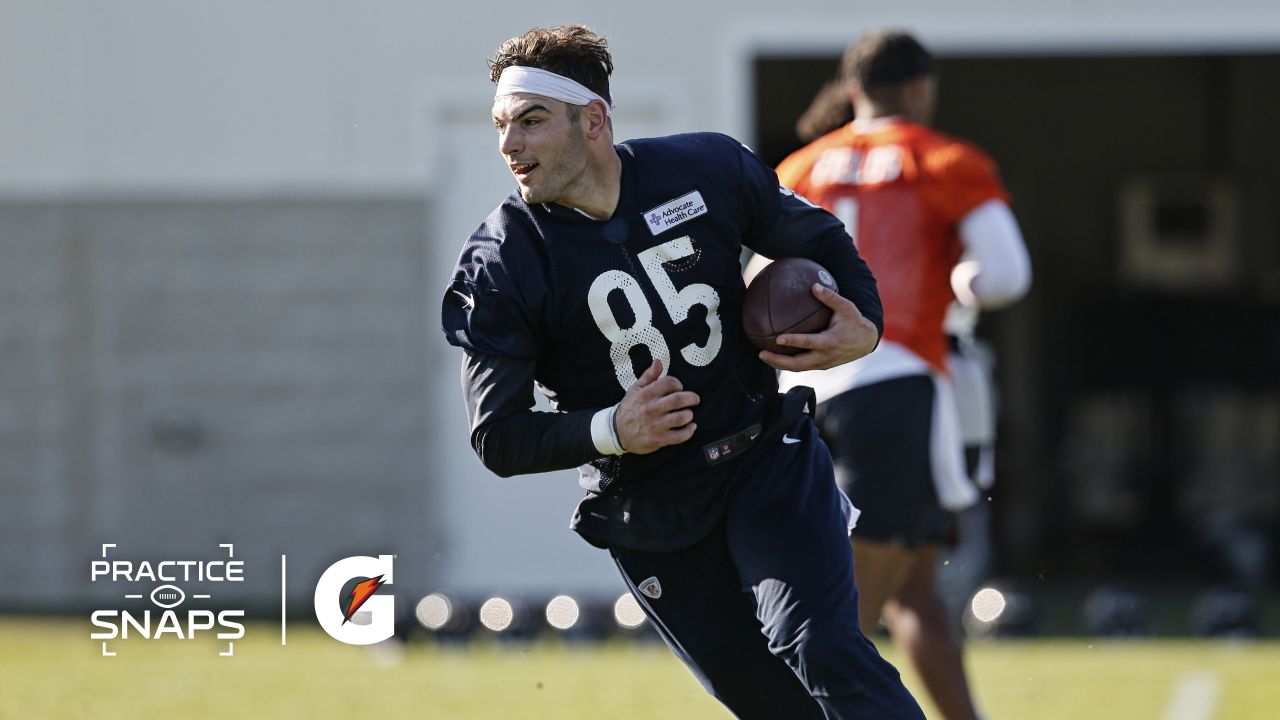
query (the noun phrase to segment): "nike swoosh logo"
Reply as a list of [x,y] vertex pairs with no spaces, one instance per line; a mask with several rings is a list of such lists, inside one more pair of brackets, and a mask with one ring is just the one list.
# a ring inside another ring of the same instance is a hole
[[457,290],[453,290],[453,292],[461,298],[465,307],[473,310],[475,306],[474,297]]
[[795,438],[790,437],[787,433],[782,436],[782,440],[784,444],[795,444],[801,442],[801,439]]

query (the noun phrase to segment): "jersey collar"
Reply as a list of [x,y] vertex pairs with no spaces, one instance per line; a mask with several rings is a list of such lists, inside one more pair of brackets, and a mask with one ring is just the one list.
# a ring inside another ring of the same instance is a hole
[[857,133],[864,133],[875,132],[883,130],[905,123],[906,121],[904,117],[900,115],[892,115],[880,117],[859,120],[855,118],[850,125],[852,132]]

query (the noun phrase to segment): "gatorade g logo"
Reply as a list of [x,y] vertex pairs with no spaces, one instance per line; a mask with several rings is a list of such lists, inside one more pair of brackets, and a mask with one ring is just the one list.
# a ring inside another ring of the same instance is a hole
[[[393,555],[353,556],[336,562],[325,571],[317,584],[314,599],[314,609],[320,625],[330,636],[344,643],[355,645],[368,645],[386,640],[394,634],[394,597],[387,595],[373,597],[381,587],[393,583]],[[344,597],[340,597],[345,583],[356,578],[368,578],[359,583]],[[358,610],[364,610],[372,617],[367,623],[351,620]]]

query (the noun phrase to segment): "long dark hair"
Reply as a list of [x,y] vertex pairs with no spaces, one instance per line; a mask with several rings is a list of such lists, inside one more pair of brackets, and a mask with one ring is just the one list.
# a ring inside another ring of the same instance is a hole
[[822,87],[796,123],[795,130],[801,142],[810,142],[852,121],[855,114],[849,91],[851,82],[858,84],[866,94],[874,98],[881,93],[890,92],[908,82],[931,73],[933,62],[931,54],[909,33],[898,29],[880,29],[863,35],[851,45],[842,58],[838,77]]
[[848,90],[848,84],[842,80],[832,80],[819,90],[808,107],[796,122],[795,129],[798,138],[803,142],[808,143],[852,121],[854,117],[854,108]]

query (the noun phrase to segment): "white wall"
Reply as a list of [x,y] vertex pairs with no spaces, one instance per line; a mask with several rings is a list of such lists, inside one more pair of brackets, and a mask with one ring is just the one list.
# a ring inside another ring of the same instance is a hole
[[1267,46],[1280,44],[1280,4],[1265,0],[1147,0],[1125,3],[1101,0],[1033,5],[1013,0],[874,4],[810,0],[737,2],[728,14],[715,5],[663,0],[613,7],[555,0],[533,3],[448,3],[402,0],[356,3],[337,0],[224,0],[214,3],[155,0],[0,0],[0,194],[152,190],[243,193],[262,188],[419,188],[446,183],[436,163],[445,116],[469,115],[483,125],[490,93],[483,61],[500,41],[538,23],[586,22],[609,35],[618,64],[615,80],[622,118],[634,104],[659,98],[676,109],[659,124],[666,130],[708,128],[747,133],[746,60],[755,48],[840,48],[861,29],[880,24],[906,24],[941,51],[1047,51],[1070,48],[1112,49]]

